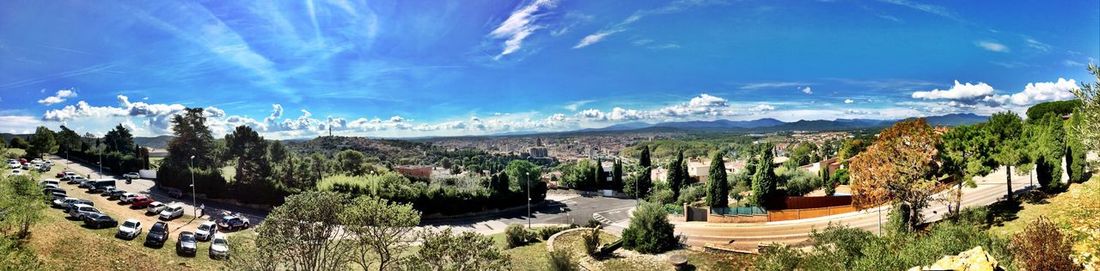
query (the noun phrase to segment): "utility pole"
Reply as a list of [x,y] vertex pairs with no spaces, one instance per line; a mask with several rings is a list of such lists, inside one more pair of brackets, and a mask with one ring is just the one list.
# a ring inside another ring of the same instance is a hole
[[530,189],[529,172],[525,172],[525,181],[527,184],[527,215],[528,228],[530,229],[531,227],[531,208],[530,204],[531,202]]
[[197,200],[196,201],[195,189],[195,185],[193,169],[194,169],[193,162],[193,161],[195,157],[193,154],[191,157],[190,155],[190,164],[191,168],[189,170],[191,174],[191,183],[193,202],[192,206],[193,210],[195,216],[198,217]]

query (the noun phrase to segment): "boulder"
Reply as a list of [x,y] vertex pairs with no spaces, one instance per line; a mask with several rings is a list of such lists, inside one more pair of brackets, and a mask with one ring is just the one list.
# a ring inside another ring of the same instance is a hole
[[929,266],[920,266],[909,269],[911,271],[934,270],[947,270],[970,271],[991,271],[1004,270],[993,257],[979,246],[974,248],[953,256],[946,256]]

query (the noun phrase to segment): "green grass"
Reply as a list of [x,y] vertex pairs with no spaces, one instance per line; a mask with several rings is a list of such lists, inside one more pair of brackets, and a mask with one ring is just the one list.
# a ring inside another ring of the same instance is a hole
[[23,149],[15,148],[7,148],[5,153],[3,154],[3,158],[16,158],[24,156],[27,152]]
[[549,266],[548,251],[545,242],[541,242],[530,243],[523,246],[508,249],[504,233],[499,233],[488,236],[493,239],[497,246],[502,249],[504,253],[510,256],[512,269],[518,271],[533,270],[547,270]]

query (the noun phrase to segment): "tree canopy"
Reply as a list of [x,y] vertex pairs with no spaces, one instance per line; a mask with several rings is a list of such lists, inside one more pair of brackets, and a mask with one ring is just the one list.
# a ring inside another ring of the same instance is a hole
[[940,171],[937,159],[940,136],[921,118],[897,123],[881,132],[878,139],[864,152],[852,159],[850,172],[854,204],[862,208],[870,207],[888,201],[893,201],[911,211],[901,215],[910,223],[907,225],[910,229],[921,222],[920,212],[928,203],[938,182],[935,174]]
[[713,155],[708,173],[706,195],[706,202],[709,207],[714,208],[721,208],[728,207],[729,183],[728,185],[726,169],[723,160],[724,154],[720,152]]

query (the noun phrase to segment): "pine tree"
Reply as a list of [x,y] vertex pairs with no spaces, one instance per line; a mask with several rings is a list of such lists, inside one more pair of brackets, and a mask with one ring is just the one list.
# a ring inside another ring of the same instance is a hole
[[671,161],[670,162],[667,168],[666,180],[670,188],[673,193],[673,198],[678,198],[682,187],[684,183],[686,172],[682,166],[684,161],[683,160],[683,152],[684,151],[680,150],[675,160]]
[[777,184],[776,183],[777,178],[774,173],[773,156],[772,152],[774,147],[771,143],[765,143],[759,155],[759,160],[757,160],[756,171],[753,175],[752,190],[753,188],[753,202],[759,206],[764,206],[769,198],[775,193]]

